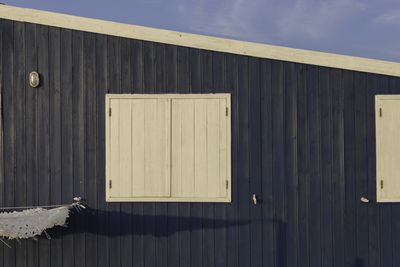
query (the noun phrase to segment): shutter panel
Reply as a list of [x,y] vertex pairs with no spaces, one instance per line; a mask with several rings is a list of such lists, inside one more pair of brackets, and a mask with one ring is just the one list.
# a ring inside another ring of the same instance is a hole
[[[377,199],[379,202],[383,202],[400,201],[400,128],[400,99],[387,99],[391,96],[377,96],[376,107],[376,127],[377,157]],[[379,97],[385,98],[380,100]]]
[[108,167],[113,186],[108,190],[111,198],[157,197],[170,197],[170,191],[169,151],[170,141],[169,131],[170,117],[170,100],[166,99],[131,99],[127,98],[125,99],[110,99],[110,106],[113,114],[110,116],[109,129],[110,136],[109,144],[110,155],[108,159],[110,163]]
[[227,123],[229,117],[225,115],[227,106],[226,99],[213,98],[195,99],[183,99],[172,99],[172,124],[171,128],[172,134],[172,166],[171,197],[178,197],[205,198],[225,198],[227,195],[226,183],[227,179]]

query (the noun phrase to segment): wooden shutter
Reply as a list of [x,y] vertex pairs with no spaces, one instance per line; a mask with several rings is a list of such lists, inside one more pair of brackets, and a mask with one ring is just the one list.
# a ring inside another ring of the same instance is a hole
[[109,200],[116,199],[128,199],[138,197],[170,197],[170,153],[169,149],[170,145],[169,127],[170,121],[170,100],[166,99],[148,98],[144,99],[128,98],[111,98],[109,104],[109,119],[107,127],[108,131],[107,141],[108,145],[107,161],[108,163],[107,170],[109,177],[108,192]]
[[230,133],[231,126],[230,117],[230,94],[156,94],[150,95],[132,94],[106,94],[106,201],[155,201],[178,202],[231,202],[231,167],[230,162],[231,158]]
[[227,149],[228,145],[227,132],[228,117],[227,110],[228,107],[226,98],[188,98],[190,99],[181,98],[179,99],[172,99],[172,148],[171,152],[172,158],[172,164],[171,197],[177,197],[206,199],[223,198],[227,197],[227,188],[228,184],[227,173],[228,164]]
[[376,154],[377,166],[377,202],[396,202],[400,201],[400,96],[376,96]]

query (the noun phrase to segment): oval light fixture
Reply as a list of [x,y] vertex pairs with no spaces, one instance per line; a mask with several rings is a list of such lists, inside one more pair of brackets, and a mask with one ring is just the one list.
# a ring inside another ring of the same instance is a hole
[[39,75],[36,71],[32,71],[31,73],[30,71],[29,78],[29,83],[31,87],[35,88],[39,86],[40,80]]

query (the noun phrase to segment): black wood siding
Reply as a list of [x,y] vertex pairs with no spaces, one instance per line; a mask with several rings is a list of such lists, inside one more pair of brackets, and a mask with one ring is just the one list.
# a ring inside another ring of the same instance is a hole
[[[0,146],[0,206],[19,206],[69,203],[75,195],[87,199],[89,210],[71,217],[68,228],[58,228],[50,231],[52,239],[9,241],[12,250],[0,243],[0,265],[8,267],[19,266],[156,266],[185,267],[286,266],[290,267],[321,266],[387,267],[400,265],[400,204],[375,204],[375,143],[374,94],[400,93],[400,78],[228,54],[127,39],[24,23],[0,20],[0,77],[2,108],[2,142]],[[172,203],[105,203],[105,119],[104,94],[109,93],[232,93],[232,204]],[[34,89],[29,87],[27,77],[32,69],[41,73],[41,87]],[[260,205],[252,205],[252,193],[259,196]],[[371,199],[371,204],[360,203],[361,196]]]

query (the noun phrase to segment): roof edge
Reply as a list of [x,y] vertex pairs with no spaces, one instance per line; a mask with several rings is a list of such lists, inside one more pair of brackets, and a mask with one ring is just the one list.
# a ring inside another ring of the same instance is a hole
[[372,73],[381,74],[400,77],[400,63],[366,58],[357,57],[293,48],[221,38],[180,32],[126,24],[89,18],[75,16],[52,12],[16,7],[5,5],[0,5],[0,18],[11,20],[45,25],[102,34],[135,39],[195,48],[215,51],[256,57],[329,67]]

